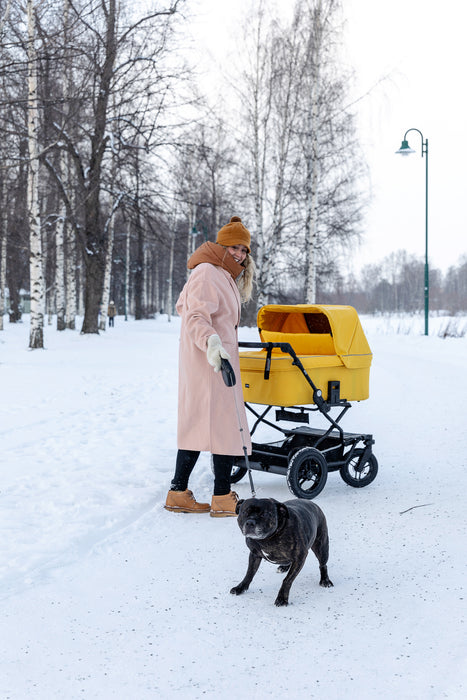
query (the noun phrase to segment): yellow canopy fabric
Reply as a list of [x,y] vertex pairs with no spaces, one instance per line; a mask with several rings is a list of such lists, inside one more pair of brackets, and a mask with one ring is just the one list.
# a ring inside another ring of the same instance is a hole
[[[334,344],[335,352],[341,359],[346,368],[362,368],[371,366],[372,354],[356,311],[352,306],[338,305],[315,305],[299,304],[297,305],[267,305],[260,308],[257,315],[257,323],[261,339],[266,342],[262,335],[262,331],[275,331],[281,333],[310,333],[310,336],[316,333],[331,333]],[[270,342],[272,334],[266,333]]]

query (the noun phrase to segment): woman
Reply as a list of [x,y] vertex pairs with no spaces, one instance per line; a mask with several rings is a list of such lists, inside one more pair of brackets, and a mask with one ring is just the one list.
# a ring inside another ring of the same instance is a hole
[[[238,217],[234,216],[217,234],[216,243],[206,242],[195,251],[188,261],[188,268],[193,270],[179,297],[176,307],[182,321],[181,326],[179,365],[179,394],[177,443],[178,449],[175,472],[165,506],[167,510],[192,513],[209,512],[212,517],[234,516],[238,496],[229,488],[234,456],[244,456],[243,441],[251,453],[251,443],[240,381],[232,388],[225,385],[220,370],[222,358],[229,359],[239,381],[240,376],[237,331],[240,320],[241,303],[251,298],[255,266],[250,254],[251,235]],[[208,451],[213,455],[214,477],[214,489],[211,503],[198,503],[188,488],[188,481],[201,451]]]

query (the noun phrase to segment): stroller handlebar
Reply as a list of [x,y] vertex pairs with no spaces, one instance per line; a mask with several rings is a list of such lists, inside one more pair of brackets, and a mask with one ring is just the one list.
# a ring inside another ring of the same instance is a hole
[[289,354],[293,360],[293,364],[297,366],[303,374],[313,390],[313,402],[323,411],[327,412],[328,406],[322,395],[321,391],[313,382],[306,371],[301,361],[295,352],[291,344],[286,342],[238,342],[240,348],[249,348],[264,349],[267,351],[265,364],[264,379],[268,381],[270,373],[272,349],[276,348],[280,349],[283,353]]

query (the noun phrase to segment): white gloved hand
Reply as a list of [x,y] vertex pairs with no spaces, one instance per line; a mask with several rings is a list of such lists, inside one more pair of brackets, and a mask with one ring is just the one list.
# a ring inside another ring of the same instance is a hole
[[219,372],[221,368],[221,359],[225,359],[230,360],[230,356],[226,350],[222,346],[221,341],[218,335],[214,333],[214,335],[209,336],[207,343],[207,359],[209,363],[214,369],[215,372]]

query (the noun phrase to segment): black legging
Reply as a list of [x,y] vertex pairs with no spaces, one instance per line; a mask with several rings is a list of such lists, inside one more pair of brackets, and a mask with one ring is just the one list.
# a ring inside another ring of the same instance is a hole
[[[179,491],[183,491],[187,489],[189,478],[201,452],[186,450],[178,450],[176,464],[175,474],[171,484],[172,490]],[[231,487],[230,480],[234,457],[227,455],[219,455],[213,454],[214,478],[214,495],[218,496],[230,493]]]

